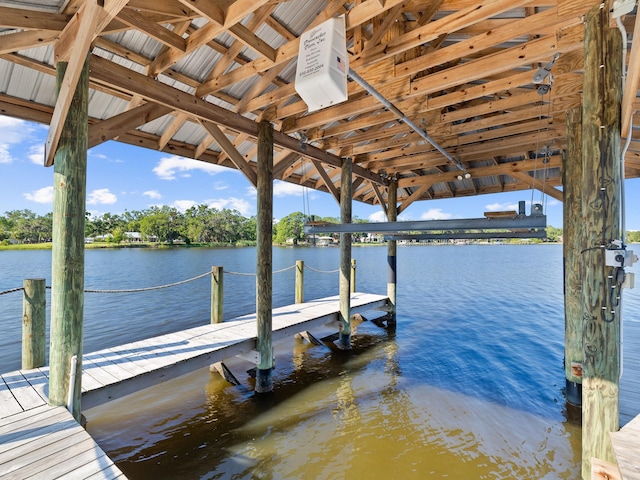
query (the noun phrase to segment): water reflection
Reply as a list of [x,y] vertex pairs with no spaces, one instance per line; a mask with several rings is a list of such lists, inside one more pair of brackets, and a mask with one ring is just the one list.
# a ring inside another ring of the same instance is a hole
[[[391,336],[369,322],[364,322],[351,352],[333,352],[326,348],[299,342],[291,343],[289,353],[280,352],[277,357],[276,390],[272,395],[254,396],[248,375],[237,375],[244,368],[241,363],[231,367],[242,383],[241,387],[232,387],[216,374],[201,371],[135,396],[90,412],[90,430],[130,478],[281,479],[323,479],[356,478],[379,479],[465,478],[576,479],[579,471],[579,428],[564,422],[435,385],[416,375],[408,351]],[[131,412],[132,401],[140,408]],[[116,420],[124,429],[109,424]]]

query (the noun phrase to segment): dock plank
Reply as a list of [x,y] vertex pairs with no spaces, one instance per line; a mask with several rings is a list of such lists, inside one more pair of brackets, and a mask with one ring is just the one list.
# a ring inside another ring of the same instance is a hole
[[[82,478],[92,475],[96,478],[125,478],[122,473],[105,454],[85,430],[81,427],[64,407],[53,407],[44,405],[4,419],[0,425],[0,471],[3,479],[46,478],[56,478],[62,475],[72,475],[67,478]],[[73,476],[73,472],[81,469],[88,474],[82,477]]]
[[[91,353],[85,356],[85,372],[95,377],[100,376],[101,387],[83,391],[83,408],[91,408],[159,383],[255,349],[256,333],[255,312],[223,323],[200,326]],[[273,310],[273,337],[275,341],[313,327],[336,321],[339,308],[339,295],[305,303],[280,307]],[[361,293],[353,293],[351,303],[351,309],[354,314],[367,309],[382,307],[387,301],[387,296]],[[135,363],[140,373],[134,374],[129,363]],[[104,378],[109,375],[116,378]]]
[[5,382],[3,376],[0,380],[0,418],[7,417],[23,411],[21,406],[14,396],[9,387]]
[[[48,381],[49,367],[43,367],[38,369],[10,372],[0,376],[0,470],[3,478],[16,479],[31,477],[52,478],[125,479],[124,475],[75,420],[65,408],[47,406]],[[85,354],[82,360],[82,407],[87,409],[232,357],[255,350],[257,330],[255,312],[220,324],[206,325]],[[296,333],[329,324],[337,328],[339,296],[273,309],[273,335],[274,341]],[[388,301],[387,296],[358,293],[352,295],[351,306],[352,313],[383,306]]]
[[640,480],[640,414],[617,432],[610,433],[611,440],[621,476],[622,480]]

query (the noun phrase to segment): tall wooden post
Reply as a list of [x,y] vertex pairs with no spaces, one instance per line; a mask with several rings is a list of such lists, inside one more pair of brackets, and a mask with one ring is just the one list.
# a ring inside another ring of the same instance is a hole
[[[388,267],[387,294],[389,301],[389,308],[387,325],[395,325],[396,321],[396,295],[397,263],[396,259],[397,243],[395,240],[389,240],[388,245],[388,253],[387,257]],[[388,188],[387,220],[390,222],[397,222],[397,180],[395,177],[390,180]]]
[[581,250],[582,200],[582,111],[579,107],[568,111],[566,119],[567,137],[567,146],[563,161],[563,185],[564,201],[563,236],[564,282],[565,338],[565,358],[566,400],[569,405],[579,408],[582,404],[582,373],[583,351],[582,299]]
[[224,305],[223,298],[224,289],[223,266],[212,266],[211,295],[211,323],[223,323],[223,309]]
[[[339,349],[347,350],[351,349],[350,287],[351,239],[351,233],[340,233],[340,277],[339,284],[340,324],[341,326],[337,345]],[[340,202],[341,220],[342,225],[351,223],[352,217],[352,158],[344,158],[342,162]]]
[[296,304],[300,303],[304,303],[304,261],[298,260],[296,263],[295,288],[295,302]]
[[583,365],[582,476],[586,479],[591,479],[591,459],[595,458],[609,462],[615,462],[608,433],[619,430],[620,310],[616,297],[620,289],[613,289],[616,268],[605,265],[605,248],[610,247],[612,241],[620,238],[620,119],[622,52],[620,33],[609,27],[609,8],[595,6],[585,17],[583,120],[583,162],[582,183],[583,247],[582,260],[583,264],[582,303],[584,360]]
[[[66,405],[68,399],[71,358],[77,355],[72,414],[80,421],[81,411],[80,401],[81,395],[82,350],[84,292],[84,240],[88,120],[89,63],[87,58],[71,103],[54,159],[54,185],[51,312],[49,398],[50,405]],[[59,89],[68,63],[60,61],[57,65],[57,83]]]
[[46,293],[45,279],[25,279],[23,282],[23,317],[22,340],[22,370],[31,369],[44,366],[46,361],[45,355],[46,339]]
[[272,227],[273,205],[273,127],[269,121],[260,121],[258,128],[257,185],[257,262],[256,307],[257,329],[257,347],[259,358],[257,368],[255,390],[258,394],[273,391],[272,371],[273,367],[272,326]]

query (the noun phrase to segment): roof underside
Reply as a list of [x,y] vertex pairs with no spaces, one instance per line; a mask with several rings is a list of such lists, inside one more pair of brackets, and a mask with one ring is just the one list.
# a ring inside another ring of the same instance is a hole
[[[354,200],[386,206],[388,179],[398,178],[400,212],[416,201],[536,188],[561,201],[561,156],[566,144],[565,111],[581,105],[584,25],[582,15],[599,2],[578,0],[355,0],[346,2],[333,0],[216,0],[44,0],[34,1],[0,0],[0,114],[56,125],[56,57],[69,62],[68,72],[80,63],[78,53],[90,50],[89,145],[115,140],[241,170],[254,183],[257,122],[268,119],[275,127],[274,177],[339,196],[341,156],[354,159]],[[344,13],[346,17],[349,66],[419,126],[472,175],[459,179],[460,169],[354,82],[349,82],[349,101],[310,114],[293,87],[300,34],[326,20]],[[640,177],[640,127],[637,123],[626,159],[626,177]],[[624,16],[630,48],[629,68],[640,69],[634,42],[635,14]],[[636,84],[623,99],[623,112],[638,110],[636,73]],[[551,73],[538,84],[533,78],[539,67],[550,67]]]

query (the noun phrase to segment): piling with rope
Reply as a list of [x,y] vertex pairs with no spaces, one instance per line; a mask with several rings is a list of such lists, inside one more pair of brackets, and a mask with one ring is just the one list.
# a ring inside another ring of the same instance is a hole
[[258,354],[255,389],[255,393],[267,393],[273,390],[272,370],[273,365],[272,316],[272,241],[273,195],[273,125],[267,121],[261,121],[258,126],[257,183],[257,257],[256,306],[257,334],[256,347]]
[[296,263],[295,286],[295,304],[304,303],[304,261],[298,260]]
[[[344,232],[340,234],[340,278],[339,282],[340,310],[340,328],[337,346],[343,350],[351,350],[351,344],[350,288],[351,266],[351,233]],[[352,218],[352,162],[351,158],[344,158],[342,162],[341,184],[340,207],[342,224],[347,224],[351,223]]]
[[37,279],[25,279],[23,282],[23,315],[22,338],[22,369],[26,370],[40,367],[45,365],[46,361],[45,351],[46,343],[46,311],[45,278],[39,278]]
[[223,267],[219,266],[212,266],[211,277],[211,323],[223,323],[223,294],[224,290],[223,285]]

